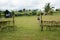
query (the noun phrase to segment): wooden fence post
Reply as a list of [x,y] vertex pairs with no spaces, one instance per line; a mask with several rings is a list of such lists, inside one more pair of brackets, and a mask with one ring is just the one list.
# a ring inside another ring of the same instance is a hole
[[43,31],[43,27],[42,18],[42,12],[40,16],[41,20],[41,25],[40,23],[41,27],[41,31]]
[[15,27],[15,20],[14,19],[15,15],[14,11],[12,11],[13,17],[13,31]]
[[0,13],[0,21],[1,19],[2,16],[1,15],[1,10]]

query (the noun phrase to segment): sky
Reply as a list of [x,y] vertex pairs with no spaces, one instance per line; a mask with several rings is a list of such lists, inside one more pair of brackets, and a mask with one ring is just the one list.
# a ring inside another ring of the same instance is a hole
[[51,3],[51,6],[56,8],[60,8],[60,0],[0,0],[0,10],[7,10],[5,9],[12,10],[19,10],[24,8],[27,9],[44,9],[44,7],[46,4],[47,3]]

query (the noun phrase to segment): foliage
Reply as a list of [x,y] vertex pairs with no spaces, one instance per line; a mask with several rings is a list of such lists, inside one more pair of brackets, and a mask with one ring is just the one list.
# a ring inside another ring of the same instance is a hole
[[24,12],[27,10],[24,8],[23,11]]
[[1,17],[1,10],[0,12],[0,19]]
[[56,9],[56,11],[60,11],[60,9]]
[[44,10],[46,15],[49,15],[54,12],[52,12],[52,8],[53,8],[55,7],[51,7],[50,4],[51,3],[47,3],[45,6],[45,9]]
[[15,12],[15,16],[30,16],[37,15],[37,11],[39,10],[34,9],[36,10],[32,10],[28,9],[30,10],[22,9],[24,10],[17,10],[19,11]]
[[37,15],[37,10],[33,10],[32,13],[32,15]]
[[5,18],[9,18],[13,16],[12,15],[10,11],[6,10],[5,10],[4,14]]
[[22,13],[24,11],[21,10],[17,11]]

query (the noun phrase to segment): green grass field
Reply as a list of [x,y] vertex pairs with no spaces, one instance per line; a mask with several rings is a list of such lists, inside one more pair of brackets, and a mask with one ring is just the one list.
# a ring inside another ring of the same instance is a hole
[[[24,16],[20,17],[15,17],[15,25],[17,26],[16,31],[12,32],[14,31],[10,32],[0,32],[0,40],[60,40],[60,31],[41,31],[39,23],[37,20],[37,16]],[[43,20],[44,20],[48,18],[49,21],[50,19],[50,15],[49,17],[44,17],[43,15]],[[53,17],[55,18],[51,18],[53,19],[60,20],[58,17]]]

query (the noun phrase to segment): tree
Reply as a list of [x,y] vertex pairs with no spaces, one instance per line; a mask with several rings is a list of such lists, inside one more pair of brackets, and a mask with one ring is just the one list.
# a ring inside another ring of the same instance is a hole
[[24,12],[27,10],[24,8],[23,11]]
[[51,7],[50,4],[51,3],[47,3],[45,6],[44,10],[46,15],[48,15],[52,13],[52,8],[53,8],[55,7]]
[[56,11],[60,11],[60,9],[56,9]]
[[1,19],[1,12],[3,11],[0,11],[0,21]]
[[10,11],[6,10],[5,11],[4,13],[6,18],[8,18],[12,17],[12,15]]
[[18,10],[18,12],[24,12],[22,10]]
[[10,11],[6,10],[5,13],[8,14],[9,12]]
[[1,10],[0,12],[0,19],[1,17]]
[[33,10],[32,13],[32,15],[37,15],[37,11],[39,10]]

